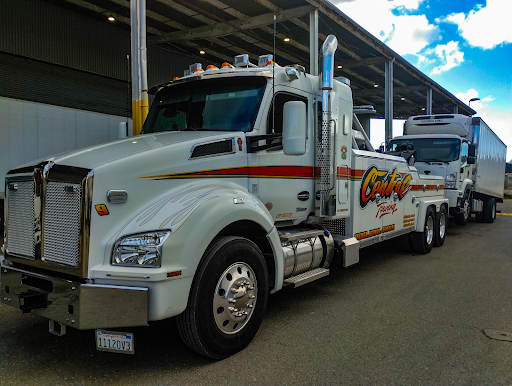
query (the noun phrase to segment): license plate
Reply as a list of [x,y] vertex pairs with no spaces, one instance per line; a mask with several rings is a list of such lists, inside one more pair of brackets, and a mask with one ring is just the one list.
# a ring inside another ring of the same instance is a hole
[[96,346],[97,350],[101,351],[105,351],[121,353],[128,354],[134,354],[134,337],[133,333],[118,332],[101,330],[96,330]]

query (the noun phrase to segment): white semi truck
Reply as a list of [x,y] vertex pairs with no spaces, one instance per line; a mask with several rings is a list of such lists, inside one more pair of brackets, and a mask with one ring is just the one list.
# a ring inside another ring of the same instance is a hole
[[0,232],[3,233],[4,197],[5,199],[4,183],[7,172],[17,166],[34,160],[70,150],[89,146],[118,138],[119,124],[127,122],[126,118],[87,111],[79,110],[10,98],[0,97],[0,182]]
[[176,316],[181,337],[191,349],[212,358],[224,358],[244,348],[254,338],[264,315],[269,295],[288,285],[299,286],[327,275],[335,254],[347,267],[359,261],[359,249],[395,237],[408,236],[415,251],[423,254],[444,243],[448,206],[442,177],[421,174],[401,157],[376,153],[354,119],[350,85],[333,79],[333,60],[338,41],[331,34],[323,45],[323,76],[306,74],[303,67],[278,67],[267,54],[261,57],[258,66],[250,63],[246,54],[235,58],[234,66],[226,63],[221,68],[192,66],[188,75],[155,88],[156,95],[140,136],[119,140],[35,162],[10,171],[7,176],[5,254],[1,275],[1,303],[49,318],[52,333],[63,335],[67,327],[96,330],[96,348],[133,354],[133,333],[104,330],[144,326],[150,322]]
[[465,225],[473,212],[477,221],[492,223],[496,216],[496,202],[503,202],[505,168],[506,162],[506,146],[480,117],[470,117],[459,114],[449,114],[447,115],[426,115],[410,117],[404,124],[404,135],[391,140],[391,151],[408,151],[415,159],[414,166],[423,174],[442,176],[445,180],[445,197],[449,199],[450,214],[454,216],[456,224]]

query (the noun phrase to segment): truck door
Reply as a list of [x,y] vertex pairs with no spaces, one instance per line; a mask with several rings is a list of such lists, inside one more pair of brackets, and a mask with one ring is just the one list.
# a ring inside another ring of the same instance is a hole
[[[299,156],[289,156],[284,154],[282,146],[257,152],[254,156],[249,157],[250,169],[257,171],[257,175],[253,173],[250,179],[250,191],[257,196],[270,212],[276,222],[291,221],[297,223],[306,219],[309,214],[314,211],[315,194],[314,189],[314,149],[310,144],[313,138],[312,133],[314,116],[312,106],[314,101],[312,95],[298,90],[280,86],[276,91],[273,101],[267,104],[266,124],[262,124],[268,134],[275,133],[282,133],[283,123],[283,108],[285,103],[289,101],[300,101],[307,104],[308,137],[306,147],[306,154]],[[273,139],[266,141],[280,143],[281,139]]]

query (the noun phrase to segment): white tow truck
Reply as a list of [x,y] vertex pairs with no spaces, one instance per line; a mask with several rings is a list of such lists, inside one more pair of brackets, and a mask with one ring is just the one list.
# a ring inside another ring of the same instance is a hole
[[324,43],[322,77],[307,74],[301,66],[280,67],[272,62],[271,54],[260,57],[258,66],[250,63],[246,54],[236,57],[233,65],[225,63],[221,68],[192,66],[188,75],[155,88],[156,95],[141,135],[115,141],[39,161],[10,171],[7,176],[5,254],[1,275],[1,303],[49,318],[52,333],[63,335],[67,327],[96,330],[96,348],[133,354],[133,333],[106,331],[131,327],[176,316],[181,337],[191,349],[212,358],[224,358],[244,348],[254,337],[264,316],[269,295],[288,285],[299,286],[327,275],[335,254],[347,267],[358,262],[360,248],[395,237],[404,237],[418,253],[426,253],[444,243],[448,204],[443,195],[443,177],[422,175],[402,157],[376,153],[354,117],[350,82],[333,80],[333,60],[338,40],[331,34]]
[[454,216],[456,224],[465,226],[473,212],[477,221],[492,223],[496,216],[496,202],[503,202],[505,166],[506,162],[506,146],[480,117],[470,117],[459,114],[449,114],[447,115],[426,115],[410,117],[404,124],[404,135],[391,140],[391,151],[406,151],[415,159],[414,166],[422,173],[445,177],[445,195],[449,200],[449,214]]

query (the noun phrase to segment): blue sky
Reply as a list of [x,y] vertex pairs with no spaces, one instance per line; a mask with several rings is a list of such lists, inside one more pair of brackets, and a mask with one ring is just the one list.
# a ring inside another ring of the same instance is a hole
[[[477,111],[476,115],[483,118],[507,146],[507,161],[512,160],[512,18],[512,0],[330,0],[343,12],[443,87],[467,104],[471,98],[479,97],[481,101],[471,102],[471,107]],[[384,138],[382,119],[372,122],[372,143],[376,144],[382,142]],[[393,136],[402,135],[402,120],[394,123]]]

